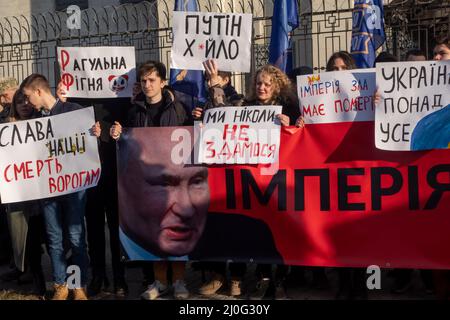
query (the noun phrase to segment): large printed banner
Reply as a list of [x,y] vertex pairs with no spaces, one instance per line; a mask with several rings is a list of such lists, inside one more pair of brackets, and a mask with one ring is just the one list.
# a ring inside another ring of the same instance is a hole
[[250,106],[246,107],[225,107],[208,109],[205,113],[203,122],[201,128],[201,134],[199,150],[199,162],[211,164],[242,164],[273,163],[278,159],[280,138],[280,121],[275,117],[282,112],[282,106]]
[[377,82],[381,96],[381,104],[376,110],[375,140],[377,148],[385,150],[421,150],[449,148],[450,140],[450,61],[429,61],[417,62],[383,63],[377,64],[376,71]]
[[171,68],[196,70],[203,70],[203,62],[208,59],[214,59],[217,61],[219,70],[225,71],[250,72],[250,67],[252,24],[252,14],[246,14],[216,13],[173,11],[173,42],[171,52],[171,60],[170,64]]
[[136,80],[136,71],[135,52],[134,47],[58,47],[57,52],[61,75],[61,80],[67,97],[92,98],[106,98],[131,97],[133,86]]
[[92,107],[54,116],[25,121],[14,122],[0,125],[0,193],[2,203],[10,203],[52,197],[75,192],[96,186],[101,173],[97,142],[97,137],[90,135],[90,128],[95,122],[94,111]]
[[357,70],[326,72],[318,74],[305,75],[297,77],[297,87],[300,104],[300,110],[305,119],[305,123],[309,124],[316,123],[331,123],[349,121],[370,121],[374,119],[374,109],[373,96],[376,88],[375,83],[375,69],[365,69],[363,70]]
[[192,165],[193,129],[188,127],[166,128],[136,128],[125,133],[119,141],[118,176],[121,240],[128,257],[133,260],[180,259],[226,260],[283,263],[297,265],[366,267],[373,264],[391,268],[450,268],[448,246],[450,239],[450,150],[435,150],[424,152],[398,152],[384,151],[374,148],[374,122],[345,122],[340,123],[308,125],[304,128],[282,128],[279,170],[269,176],[264,169],[270,165],[226,165],[204,166]]

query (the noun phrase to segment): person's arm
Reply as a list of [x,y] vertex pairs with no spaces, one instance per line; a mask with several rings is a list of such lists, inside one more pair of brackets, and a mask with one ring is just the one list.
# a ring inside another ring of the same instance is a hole
[[226,104],[226,96],[224,90],[220,85],[220,79],[218,74],[219,72],[217,63],[214,59],[210,59],[203,62],[205,70],[206,77],[209,79],[208,84],[208,91],[210,100],[210,104],[214,107],[222,106]]
[[297,119],[296,123],[295,124],[296,127],[303,128],[305,127],[305,123],[304,118],[303,116],[299,116]]
[[203,114],[203,108],[199,107],[195,107],[192,112],[192,117],[193,115],[194,120],[202,120]]
[[289,126],[290,122],[290,120],[288,116],[284,114],[279,114],[275,116],[278,117],[276,118],[280,120],[282,126]]
[[380,104],[381,100],[381,94],[378,88],[378,86],[375,91],[373,96],[374,106],[376,107]]

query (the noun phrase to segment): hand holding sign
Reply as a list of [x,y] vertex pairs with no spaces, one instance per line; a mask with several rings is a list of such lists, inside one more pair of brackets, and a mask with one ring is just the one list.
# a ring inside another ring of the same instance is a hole
[[122,132],[122,127],[120,123],[116,121],[115,120],[114,125],[111,126],[110,131],[110,135],[114,140],[118,140],[119,139]]
[[199,120],[197,119],[201,119],[203,111],[204,110],[200,107],[196,107],[192,112],[192,114],[194,118],[194,119]]
[[275,116],[277,117],[276,118],[280,120],[282,126],[289,126],[289,124],[290,120],[288,116],[283,114],[279,114]]
[[91,134],[97,137],[97,138],[100,137],[101,133],[101,129],[99,121],[97,121],[91,128]]
[[299,116],[296,121],[295,126],[299,128],[304,128],[305,124],[305,121],[303,116]]

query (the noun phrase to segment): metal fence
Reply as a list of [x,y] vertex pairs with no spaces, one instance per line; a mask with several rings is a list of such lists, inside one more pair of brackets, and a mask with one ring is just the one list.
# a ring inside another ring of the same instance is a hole
[[[0,19],[0,77],[11,76],[21,80],[31,73],[36,72],[46,75],[54,88],[58,74],[56,46],[134,46],[136,50],[136,59],[137,63],[152,59],[160,60],[168,66],[170,48],[172,43],[171,22],[171,13],[174,6],[174,0],[162,0],[158,1],[145,1],[135,4],[127,4],[115,7],[91,8],[82,11],[81,30],[68,30],[66,24],[67,16],[66,12],[51,12],[29,16],[19,16]],[[328,57],[335,51],[348,49],[350,45],[352,22],[352,0],[299,0],[300,27],[294,31],[294,61],[297,66],[306,65],[313,67],[316,72],[324,69]],[[385,7],[386,30],[388,37],[386,44],[387,49],[400,57],[411,47],[420,47],[429,52],[432,45],[432,40],[437,34],[449,34],[450,18],[450,0],[395,0]],[[268,58],[268,46],[270,35],[273,0],[230,0],[216,1],[205,0],[197,2],[201,11],[251,13],[254,17],[252,49],[252,70],[266,63]],[[235,74],[234,81],[243,92],[250,75]]]

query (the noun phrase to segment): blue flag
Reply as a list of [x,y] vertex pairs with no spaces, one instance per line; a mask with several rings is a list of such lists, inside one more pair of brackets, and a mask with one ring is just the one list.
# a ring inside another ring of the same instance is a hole
[[358,68],[372,68],[374,64],[376,56],[376,50],[384,43],[386,38],[384,30],[384,13],[382,0],[355,0],[354,4],[351,48],[351,52]]
[[[170,85],[174,90],[178,100],[185,104],[185,106],[191,110],[195,107],[203,105],[206,101],[207,92],[206,92],[204,76],[202,70],[190,70],[170,69]],[[198,11],[197,2],[194,0],[176,0],[174,11]]]
[[278,67],[286,73],[289,73],[292,69],[292,55],[291,38],[290,36],[292,31],[299,26],[298,9],[297,0],[276,0],[274,3],[274,10],[272,18],[272,27],[270,44],[269,49],[269,63],[270,63]]

